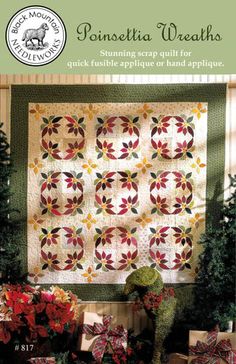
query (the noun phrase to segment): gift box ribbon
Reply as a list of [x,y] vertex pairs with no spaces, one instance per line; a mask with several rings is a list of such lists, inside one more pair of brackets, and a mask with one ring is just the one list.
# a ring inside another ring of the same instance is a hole
[[196,346],[190,346],[189,355],[193,355],[198,356],[191,361],[192,364],[220,364],[220,361],[223,360],[229,364],[236,364],[236,354],[232,347],[231,343],[229,339],[225,339],[221,340],[217,343],[218,331],[212,331],[208,333],[206,342],[197,341]]
[[108,343],[110,343],[114,351],[124,347],[123,344],[127,342],[127,330],[122,327],[124,326],[118,326],[114,329],[110,329],[111,319],[112,321],[112,316],[106,314],[103,318],[103,323],[94,323],[94,325],[84,324],[82,326],[82,333],[88,334],[94,336],[99,335],[97,339],[95,340],[94,345],[92,352],[93,356],[97,363],[101,363],[105,351]]
[[56,364],[56,361],[54,357],[35,357],[37,358],[32,358],[27,361],[28,363],[35,364]]

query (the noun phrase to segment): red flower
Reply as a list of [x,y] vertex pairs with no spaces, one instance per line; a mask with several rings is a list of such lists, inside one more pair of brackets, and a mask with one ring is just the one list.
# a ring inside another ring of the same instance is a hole
[[143,297],[144,307],[148,310],[155,310],[159,308],[160,304],[161,304],[163,299],[163,295],[162,294],[158,295],[154,292],[150,291]]
[[96,173],[97,177],[98,177],[95,181],[96,189],[96,193],[101,187],[103,191],[104,190],[107,188],[112,188],[112,182],[114,182],[114,179],[112,178],[115,174],[117,172],[105,172],[103,173]]
[[67,239],[67,244],[71,244],[71,242],[74,246],[78,245],[82,247],[82,249],[84,244],[82,238],[80,237],[81,231],[82,233],[82,228],[77,228],[77,230],[75,226],[74,226],[70,228],[68,227],[63,227],[63,229],[68,233],[64,235]]
[[136,177],[137,177],[137,172],[133,173],[129,172],[131,171],[127,171],[125,172],[118,172],[122,178],[120,178],[120,182],[122,182],[122,188],[126,188],[130,191],[132,188],[136,191],[138,191],[138,181]]
[[10,341],[11,337],[11,335],[9,331],[8,322],[6,322],[2,321],[1,323],[0,321],[0,343],[1,341],[5,344],[6,344]]
[[192,255],[192,250],[190,250],[186,253],[184,250],[181,254],[177,253],[175,254],[176,258],[172,261],[177,264],[171,269],[175,270],[178,269],[180,271],[184,270],[185,268],[190,269],[191,269],[191,266],[188,261],[189,261]]
[[176,208],[173,213],[173,214],[177,214],[183,212],[181,211],[185,211],[189,214],[191,214],[192,213],[190,207],[189,209],[189,205],[192,200],[192,195],[191,193],[188,197],[184,196],[181,197],[183,198],[176,197],[176,204],[174,204],[175,209]]
[[159,229],[150,228],[150,229],[152,233],[150,243],[149,242],[150,248],[155,242],[157,246],[161,243],[165,244],[166,243],[165,238],[169,235],[165,232],[170,228],[168,227],[163,227]]
[[158,194],[156,198],[151,194],[150,197],[151,201],[156,207],[152,209],[151,213],[154,214],[152,213],[158,212],[156,213],[163,215],[161,214],[169,215],[169,213],[167,209],[168,208],[168,204],[166,204],[166,198],[161,198]]
[[43,302],[48,303],[53,302],[55,298],[54,294],[51,293],[46,291],[41,291],[40,297]]
[[17,314],[15,315],[22,313],[26,304],[30,303],[31,299],[31,297],[27,294],[15,291],[11,291],[6,293],[7,299],[6,304],[7,306],[12,308],[14,314]]
[[158,190],[162,188],[166,188],[166,183],[169,181],[168,178],[166,178],[170,172],[168,171],[164,171],[166,172],[159,172],[156,174],[152,172],[150,173],[152,177],[152,179],[150,187],[150,191],[152,191],[155,187]]
[[102,198],[98,195],[96,193],[95,198],[95,206],[99,209],[97,209],[96,213],[99,214],[103,212],[107,212],[106,213],[111,215],[115,215],[115,213],[112,209],[114,208],[114,205],[110,202],[112,202],[112,198],[108,198],[107,200],[106,196],[103,195]]
[[41,193],[46,189],[48,189],[50,191],[52,188],[57,189],[57,185],[56,185],[59,181],[59,179],[57,178],[60,174],[62,172],[49,172],[48,174],[44,173],[41,173],[43,180],[41,187]]
[[60,263],[58,259],[57,258],[57,254],[53,254],[50,252],[49,252],[46,254],[42,249],[41,252],[42,259],[44,263],[42,267],[42,271],[43,270],[48,268],[50,270],[51,268],[52,272],[54,270],[60,270],[59,266],[57,265]]
[[153,136],[158,132],[159,136],[162,132],[164,133],[168,133],[167,128],[168,128],[170,124],[167,122],[173,117],[171,116],[160,116],[158,119],[154,117],[152,117],[153,122],[156,123],[153,125],[157,124],[157,126],[154,126],[154,128],[152,130],[151,136]]
[[139,117],[135,117],[132,121],[132,119],[125,116],[120,116],[120,119],[124,122],[120,125],[123,127],[123,133],[124,133],[128,132],[131,136],[133,133],[136,134],[138,137],[139,135],[139,131],[138,126],[139,128],[138,120],[139,122]]
[[63,269],[65,270],[69,270],[73,269],[74,270],[78,268],[79,269],[83,269],[83,267],[81,263],[80,262],[83,257],[84,251],[85,250],[81,250],[81,252],[77,253],[78,252],[74,252],[72,256],[72,254],[67,254],[68,259],[64,262],[68,265]]
[[115,269],[112,264],[115,262],[110,258],[112,258],[112,254],[107,254],[103,251],[104,252],[100,253],[96,250],[95,251],[95,256],[96,256],[95,260],[98,264],[97,263],[96,269],[100,269],[101,268],[106,271],[109,270],[115,270]]
[[82,186],[83,180],[81,180],[83,173],[81,172],[77,174],[76,172],[63,172],[63,173],[67,178],[65,180],[67,183],[67,188],[71,188],[72,187],[74,191],[77,189],[79,189],[83,194],[83,184]]
[[[48,133],[50,137],[51,136],[53,132],[54,133],[58,134],[58,130],[57,130],[60,126],[60,124],[58,122],[63,118],[61,117],[56,117],[50,116],[49,119],[48,119],[44,117],[42,118],[44,123],[42,126],[42,137]],[[45,124],[46,126],[43,125]]]
[[137,269],[137,265],[135,264],[138,260],[138,250],[135,250],[132,254],[130,250],[127,254],[122,253],[122,259],[118,261],[121,263],[121,264],[118,269],[119,270],[130,270],[130,268]]
[[129,211],[130,211],[135,214],[137,214],[138,213],[136,208],[137,208],[139,203],[138,202],[138,195],[137,193],[134,197],[128,196],[128,198],[121,198],[122,202],[119,206],[121,209],[118,215],[122,215]]
[[129,247],[132,243],[132,245],[137,246],[137,240],[134,234],[136,233],[137,228],[133,228],[131,229],[127,227],[118,227],[118,230],[120,230],[121,234],[118,235],[121,237],[121,244],[126,243]]
[[182,243],[180,244],[184,245],[187,243],[191,248],[192,244],[192,241],[193,237],[191,233],[190,235],[191,229],[192,228],[189,228],[185,229],[185,228],[181,226],[181,228],[179,227],[172,227],[172,228],[175,232],[174,237],[176,238],[175,243],[176,244]]
[[114,235],[112,233],[114,229],[115,231],[115,227],[109,227],[111,228],[105,227],[103,227],[102,230],[98,228],[95,229],[97,233],[94,238],[95,242],[95,246],[98,247],[102,242],[102,245],[109,244],[111,244],[111,239],[112,239]]
[[84,119],[83,117],[78,119],[76,116],[72,117],[68,116],[65,116],[65,118],[69,123],[67,125],[68,129],[68,133],[74,133],[75,137],[76,135],[77,137],[78,133],[83,137],[84,137],[83,123]]
[[116,117],[107,117],[103,120],[102,118],[97,118],[98,123],[102,125],[100,125],[98,126],[97,133],[97,138],[101,133],[105,135],[108,133],[113,133],[113,129],[115,125],[114,121],[118,118]]
[[41,197],[41,201],[40,205],[43,210],[42,211],[42,215],[47,213],[48,212],[53,215],[61,216],[60,215],[62,214],[58,211],[59,205],[57,203],[58,198],[53,199],[49,196],[48,195],[47,200],[42,194]]
[[83,199],[83,194],[77,198],[75,195],[73,198],[67,198],[67,202],[69,202],[64,207],[68,209],[64,212],[64,215],[73,215],[73,216],[77,213],[82,214],[83,212],[81,208]]
[[166,300],[170,298],[168,297],[173,297],[175,296],[175,292],[173,287],[169,287],[167,288],[163,288],[163,299],[164,299]]
[[116,159],[116,158],[113,153],[115,150],[111,147],[113,147],[113,143],[109,143],[105,140],[102,144],[97,138],[97,148],[98,154],[97,158],[105,157],[109,159]]
[[191,122],[193,120],[193,116],[190,117],[186,119],[184,119],[180,117],[176,117],[177,122],[178,121],[175,125],[178,127],[177,132],[178,133],[183,133],[185,136],[188,132],[191,136],[194,136],[194,134],[193,130],[194,126]]
[[164,158],[165,159],[171,159],[171,157],[167,154],[171,151],[167,148],[168,144],[169,143],[162,143],[159,139],[157,144],[152,138],[151,140],[151,142],[153,149],[154,147],[155,153],[153,153],[152,158],[153,159],[157,157],[160,159]]
[[[40,313],[43,312],[43,311],[46,307],[46,303],[39,303],[35,305],[35,309],[36,313]],[[42,299],[42,296],[41,297]]]
[[124,142],[122,143],[123,145],[122,149],[120,150],[122,153],[119,158],[119,159],[123,159],[127,158],[130,159],[131,157],[138,158],[138,156],[135,150],[138,147],[139,143],[139,139],[136,139],[134,142],[130,140],[128,143]]
[[45,159],[50,156],[51,157],[54,159],[59,160],[61,160],[61,157],[59,156],[60,150],[58,148],[58,143],[53,143],[51,140],[47,143],[43,138],[42,140],[42,149],[44,153],[43,154],[42,158]]
[[49,247],[51,244],[55,244],[55,246],[58,242],[57,239],[59,236],[60,235],[56,233],[60,230],[60,227],[56,227],[58,228],[49,228],[47,229],[43,228],[41,229],[43,234],[41,234],[39,238],[41,242],[41,247],[42,247],[47,244]]
[[174,151],[178,153],[174,156],[174,159],[185,158],[186,158],[186,156],[190,158],[193,158],[192,152],[194,151],[193,140],[192,138],[187,144],[187,141],[183,141],[183,143],[181,143],[177,142],[177,147]]
[[82,152],[83,149],[85,144],[85,140],[84,139],[79,143],[77,140],[74,144],[72,143],[68,143],[68,147],[69,147],[66,151],[67,154],[64,159],[67,160],[71,159],[75,160],[78,157],[82,159],[84,158]]
[[36,326],[32,326],[29,328],[30,332],[30,339],[32,340],[37,339],[38,336],[43,337],[48,337],[49,335],[47,328],[41,325],[34,325]]
[[[35,326],[35,315],[32,313],[28,315],[25,315],[25,319],[27,320],[27,324],[31,327]],[[33,310],[34,312],[34,307]]]
[[151,259],[151,260],[155,262],[155,263],[152,264],[151,267],[154,268],[157,266],[163,269],[168,270],[169,270],[169,267],[165,264],[169,261],[165,259],[166,254],[164,253],[159,253],[161,252],[157,250],[156,253],[152,250],[150,248],[149,252]]
[[1,321],[0,324],[0,343],[2,340],[4,344],[7,344],[11,338],[11,336],[10,332],[14,332],[15,331],[19,332],[21,326],[24,326],[23,322],[20,319],[16,314],[12,314],[11,317],[11,321]]
[[192,190],[192,186],[188,179],[192,176],[192,173],[188,173],[186,176],[184,173],[176,172],[171,172],[177,177],[175,178],[176,186],[174,187],[178,188],[181,187],[184,191],[187,187],[191,193]]

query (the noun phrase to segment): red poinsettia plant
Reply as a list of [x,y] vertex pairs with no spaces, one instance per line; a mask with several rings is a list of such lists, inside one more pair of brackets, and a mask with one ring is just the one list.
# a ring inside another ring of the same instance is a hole
[[57,286],[53,286],[48,290],[41,289],[37,287],[32,287],[28,285],[4,285],[0,294],[0,341],[6,344],[12,339],[17,338],[24,339],[27,341],[34,341],[40,338],[52,337],[65,332],[73,333],[76,325],[76,320],[78,316],[78,298],[72,292],[63,290]]

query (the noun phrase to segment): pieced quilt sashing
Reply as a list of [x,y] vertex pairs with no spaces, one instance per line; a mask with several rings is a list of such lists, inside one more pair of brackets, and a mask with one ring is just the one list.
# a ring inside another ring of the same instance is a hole
[[28,190],[27,194],[28,220],[28,269],[31,282],[48,283],[84,284],[88,283],[107,284],[112,283],[123,284],[130,272],[144,265],[148,265],[160,271],[165,283],[182,283],[193,282],[195,277],[199,252],[198,240],[205,229],[206,167],[207,147],[207,103],[199,102],[125,103],[29,103],[28,162]]

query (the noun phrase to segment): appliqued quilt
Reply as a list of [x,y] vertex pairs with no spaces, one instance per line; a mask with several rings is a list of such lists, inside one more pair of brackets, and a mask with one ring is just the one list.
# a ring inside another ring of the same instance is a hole
[[28,103],[28,185],[27,199],[28,221],[27,229],[28,261],[28,271],[32,282],[47,283],[85,284],[89,283],[106,284],[123,284],[130,272],[144,265],[148,265],[160,271],[165,283],[185,283],[194,281],[199,253],[199,236],[205,230],[208,104],[200,100],[196,102],[105,103]]

